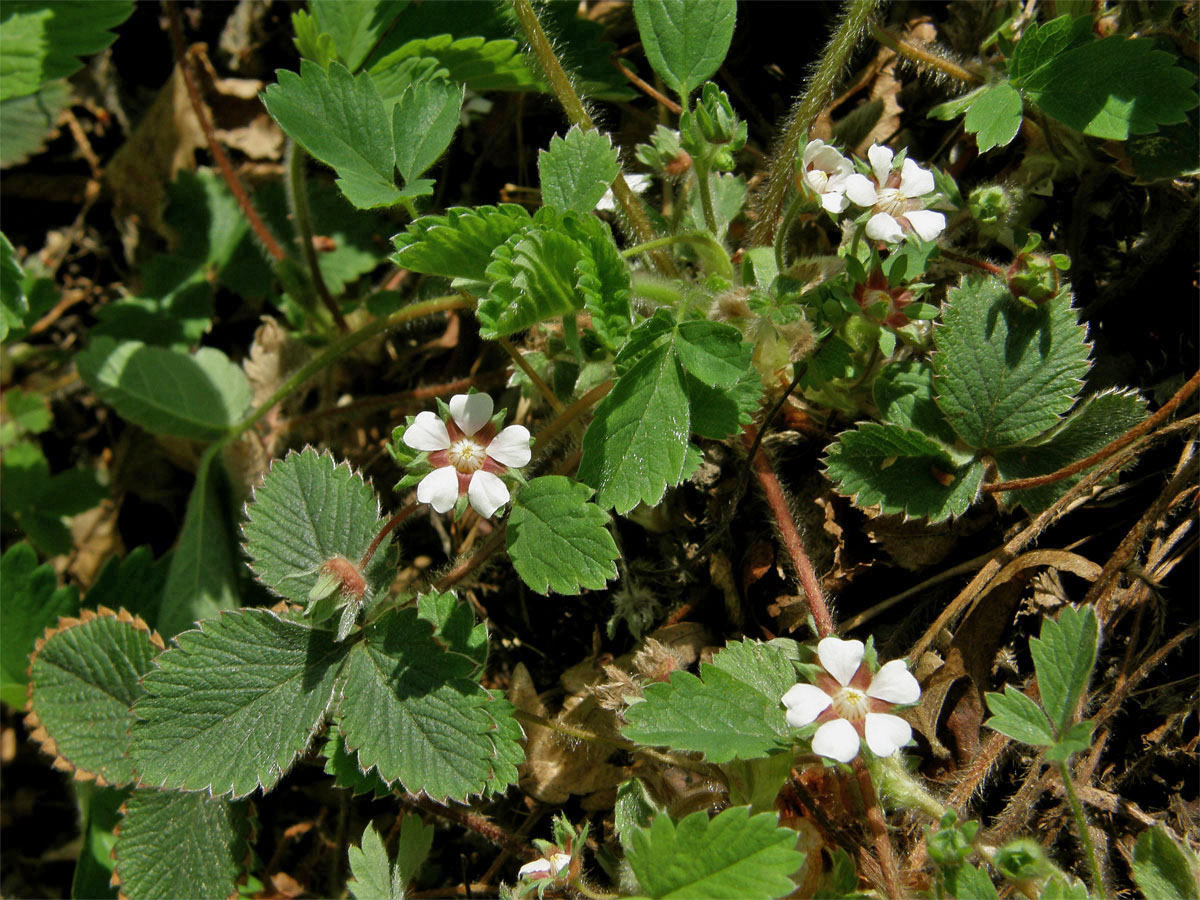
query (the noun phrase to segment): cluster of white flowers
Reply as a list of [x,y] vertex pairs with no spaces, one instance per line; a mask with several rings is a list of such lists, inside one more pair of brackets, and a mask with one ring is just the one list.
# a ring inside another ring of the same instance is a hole
[[924,208],[936,188],[932,173],[907,157],[898,170],[894,165],[893,150],[874,144],[867,153],[873,177],[855,172],[852,162],[833,147],[816,138],[808,143],[801,158],[801,181],[818,197],[822,207],[833,214],[844,212],[850,203],[874,211],[866,224],[865,232],[870,238],[892,244],[898,243],[911,234],[927,242],[936,239],[946,227],[945,215]]

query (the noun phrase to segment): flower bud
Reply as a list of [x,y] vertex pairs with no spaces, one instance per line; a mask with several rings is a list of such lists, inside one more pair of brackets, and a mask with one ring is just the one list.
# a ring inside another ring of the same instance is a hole
[[1001,225],[1008,221],[1015,207],[1014,197],[1010,191],[1002,186],[993,184],[976,188],[969,194],[968,203],[971,214],[981,225],[990,226]]

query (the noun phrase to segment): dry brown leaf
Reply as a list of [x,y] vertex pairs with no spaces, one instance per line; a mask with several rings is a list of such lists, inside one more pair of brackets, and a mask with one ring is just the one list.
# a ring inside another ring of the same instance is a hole
[[125,550],[117,525],[120,504],[111,500],[106,500],[98,506],[73,517],[70,521],[74,550],[66,571],[83,593],[90,587],[103,564],[112,556],[124,556]]

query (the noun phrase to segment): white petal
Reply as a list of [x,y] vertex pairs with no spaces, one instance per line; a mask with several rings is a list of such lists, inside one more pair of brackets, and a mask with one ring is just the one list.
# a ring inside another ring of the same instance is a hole
[[818,644],[817,651],[821,665],[843,686],[848,685],[861,664],[865,651],[864,643],[857,640],[844,640],[832,637],[826,637]]
[[522,878],[534,875],[551,874],[552,868],[551,861],[545,858],[541,858],[532,861],[520,867],[518,871],[518,877]]
[[472,476],[469,484],[468,495],[472,507],[484,518],[489,518],[502,506],[507,503],[510,497],[509,491],[499,477],[492,473],[482,470],[477,470]]
[[904,660],[893,660],[881,667],[872,680],[866,692],[869,697],[892,703],[901,704],[915,703],[920,697],[921,691],[918,682],[908,670]]
[[798,683],[790,688],[783,696],[782,701],[787,708],[786,719],[793,727],[803,727],[814,721],[832,703],[832,699],[815,685],[807,683]]
[[492,399],[489,394],[479,393],[473,394],[459,394],[451,398],[448,405],[455,422],[465,435],[469,436],[474,434],[488,422],[491,417],[494,407]]
[[868,158],[877,181],[882,186],[886,182],[892,168],[894,153],[890,148],[875,144],[868,150]]
[[615,197],[611,189],[608,189],[594,208],[599,211],[614,211],[616,202]]
[[528,429],[520,425],[510,425],[502,430],[492,441],[486,449],[486,454],[500,464],[512,468],[519,468],[529,464],[531,457],[530,442],[531,438]]
[[652,176],[648,174],[631,174],[625,176],[626,183],[633,192],[637,194],[645,193],[652,181]]
[[883,757],[890,756],[911,739],[912,733],[911,727],[904,719],[890,714],[868,713],[865,722],[865,735],[868,746],[875,755]]
[[835,214],[843,212],[848,205],[848,200],[841,190],[836,189],[832,190],[828,190],[821,195],[821,204],[824,209]]
[[812,740],[812,748],[815,753],[846,763],[850,762],[858,753],[860,744],[859,737],[853,725],[845,719],[835,719],[820,726]]
[[912,227],[914,232],[924,241],[931,241],[936,239],[944,230],[946,223],[945,217],[942,213],[928,210],[915,210],[904,214],[904,217]]
[[808,142],[802,155],[802,168],[807,169],[813,161],[827,146],[821,139],[813,139]]
[[868,220],[865,231],[868,237],[889,243],[898,243],[903,240],[903,231],[898,221],[888,213],[877,213]]
[[930,171],[922,168],[912,159],[906,158],[902,166],[900,190],[903,195],[910,198],[916,198],[932,192],[935,188],[934,177]]
[[437,513],[444,513],[453,508],[457,500],[459,492],[458,477],[456,469],[452,466],[446,466],[435,470],[430,473],[418,484],[417,494],[418,502],[431,504]]
[[405,431],[402,437],[403,442],[414,449],[425,451],[445,450],[451,447],[448,432],[444,423],[440,418],[430,411],[425,411],[418,414],[413,423]]
[[875,185],[863,175],[856,173],[848,176],[845,182],[845,192],[852,202],[859,206],[866,207],[872,206],[879,200]]
[[565,853],[554,853],[550,859],[550,868],[551,874],[556,874],[570,864],[571,856]]

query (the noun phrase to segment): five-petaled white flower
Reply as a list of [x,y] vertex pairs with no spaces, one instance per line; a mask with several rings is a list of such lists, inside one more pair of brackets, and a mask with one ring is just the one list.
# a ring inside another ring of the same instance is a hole
[[530,878],[537,879],[554,877],[571,863],[571,855],[559,852],[554,854],[548,858],[540,858],[521,866],[518,872],[518,878]]
[[803,153],[801,163],[801,176],[803,183],[819,197],[822,207],[829,212],[836,214],[845,210],[849,203],[845,195],[847,179],[853,172],[852,163],[835,148],[815,138],[808,143]]
[[403,434],[403,442],[414,449],[429,452],[429,461],[435,468],[418,483],[417,500],[431,505],[440,514],[453,508],[459,496],[465,493],[474,509],[486,519],[510,500],[509,491],[499,476],[510,468],[519,468],[529,463],[531,456],[529,431],[522,425],[510,425],[497,434],[490,421],[494,404],[489,394],[456,394],[448,403],[452,421],[446,422],[430,411],[421,412]]
[[811,741],[814,753],[847,763],[857,755],[863,737],[872,752],[881,757],[890,756],[911,739],[911,727],[903,718],[886,713],[893,705],[914,703],[920,698],[920,687],[903,660],[894,660],[881,667],[873,676],[862,662],[865,651],[862,641],[826,637],[817,646],[817,656],[825,671],[815,684],[802,683],[792,686],[781,699],[787,708],[786,719],[793,727],[802,727],[816,721],[822,722]]
[[889,243],[898,243],[908,234],[915,234],[924,241],[931,241],[938,237],[947,225],[943,213],[926,210],[923,198],[934,191],[935,183],[931,171],[922,168],[912,159],[906,158],[898,172],[893,170],[893,150],[874,144],[867,153],[874,176],[873,180],[856,173],[847,177],[844,187],[845,194],[855,205],[873,208],[874,213],[866,224],[867,237]]

